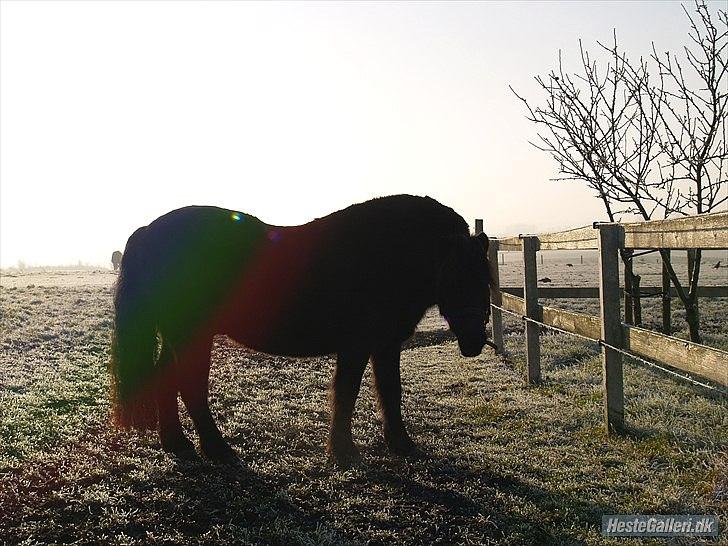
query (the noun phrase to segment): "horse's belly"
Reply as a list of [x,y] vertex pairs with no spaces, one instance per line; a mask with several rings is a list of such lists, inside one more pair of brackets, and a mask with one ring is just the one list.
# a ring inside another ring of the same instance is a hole
[[253,350],[275,355],[303,357],[330,354],[337,352],[337,335],[336,328],[330,323],[322,323],[312,318],[308,320],[284,320],[277,324],[264,327],[260,324],[239,324],[225,332],[237,342]]

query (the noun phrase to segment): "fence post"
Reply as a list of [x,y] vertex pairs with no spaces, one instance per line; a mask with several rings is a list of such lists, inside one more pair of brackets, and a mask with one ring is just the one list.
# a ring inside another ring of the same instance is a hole
[[[491,300],[494,305],[502,306],[502,299],[500,289],[499,273],[498,254],[499,241],[491,239],[489,245],[488,256],[491,267],[493,279],[493,287],[491,290]],[[501,355],[505,354],[503,338],[502,313],[500,309],[492,307],[491,311],[492,331],[493,341],[497,348],[495,353]]]
[[668,249],[663,251],[662,270],[662,315],[663,333],[670,335],[671,329],[671,297],[670,293],[671,287],[671,280],[668,271],[668,267],[671,260],[671,251]]
[[[599,254],[599,271],[601,338],[606,343],[619,348],[623,348],[623,335],[621,322],[619,272],[619,250],[623,242],[622,229],[618,224],[594,224],[599,230],[598,250]],[[624,406],[622,354],[603,345],[602,346],[604,408],[605,426],[607,433],[619,432],[624,429]]]
[[[538,314],[538,299],[536,253],[539,249],[539,241],[537,236],[521,236],[523,248],[524,274],[524,296],[526,316],[540,321]],[[526,320],[525,327],[527,374],[526,380],[530,385],[540,382],[540,362],[539,325]]]
[[[498,254],[498,241],[493,239],[489,239],[488,258],[490,264],[494,289],[491,290],[491,301],[494,305],[501,306],[502,302],[499,279]],[[493,342],[497,346],[496,354],[504,354],[502,319],[502,312],[498,309],[491,307],[492,332]],[[483,219],[475,219],[475,234],[477,235],[483,232]]]

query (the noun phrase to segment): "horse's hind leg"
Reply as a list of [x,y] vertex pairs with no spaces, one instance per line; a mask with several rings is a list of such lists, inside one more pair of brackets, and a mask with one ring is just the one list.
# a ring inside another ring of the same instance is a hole
[[396,344],[372,352],[372,362],[379,407],[383,422],[383,431],[386,442],[390,451],[398,455],[407,455],[415,451],[415,445],[407,433],[402,419],[401,406],[400,346]]
[[204,454],[213,461],[225,463],[234,463],[238,461],[238,457],[234,451],[224,439],[211,414],[208,401],[209,391],[209,375],[211,360],[212,336],[205,336],[185,345],[183,350],[184,354],[179,356],[181,362],[179,376],[180,393],[183,401],[199,435],[201,448]]
[[157,365],[161,371],[159,379],[159,383],[156,393],[156,401],[158,413],[158,423],[160,443],[165,451],[184,459],[193,459],[198,458],[193,444],[184,434],[179,418],[177,398],[178,394],[177,379],[177,365],[174,353],[169,344],[164,341]]
[[359,454],[357,449],[353,442],[351,430],[351,422],[355,402],[359,392],[362,377],[368,361],[368,355],[365,351],[355,352],[340,352],[337,356],[336,368],[332,382],[331,391],[331,419],[328,445],[327,450],[337,464],[346,466],[358,458]]

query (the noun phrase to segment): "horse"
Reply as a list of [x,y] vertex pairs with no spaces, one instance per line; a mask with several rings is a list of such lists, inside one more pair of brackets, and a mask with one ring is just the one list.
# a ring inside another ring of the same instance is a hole
[[112,253],[112,255],[111,260],[113,268],[115,272],[118,271],[122,260],[122,252],[117,250]]
[[127,241],[114,294],[114,324],[110,365],[112,392],[112,421],[117,427],[157,431],[162,450],[182,459],[198,459],[194,445],[184,434],[178,414],[179,393],[198,434],[203,455],[215,462],[234,463],[239,459],[217,427],[208,404],[212,336],[223,334],[253,351],[297,357],[336,354],[336,363],[330,389],[330,418],[327,451],[335,464],[346,466],[360,457],[352,438],[351,421],[364,370],[371,359],[385,442],[392,454],[404,456],[418,452],[403,423],[401,408],[400,351],[429,307],[436,305],[455,335],[461,353],[468,358],[479,355],[488,341],[485,329],[490,313],[491,272],[487,257],[488,239],[485,234],[471,236],[466,221],[452,209],[430,198],[398,194],[357,204],[302,225],[285,227],[266,224],[251,214],[209,206],[190,206],[169,212],[135,231]]

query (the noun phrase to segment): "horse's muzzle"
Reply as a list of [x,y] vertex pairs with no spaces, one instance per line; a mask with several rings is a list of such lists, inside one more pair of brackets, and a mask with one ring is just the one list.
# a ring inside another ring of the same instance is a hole
[[465,343],[458,341],[459,348],[462,355],[466,357],[475,357],[480,355],[486,342],[470,343]]

